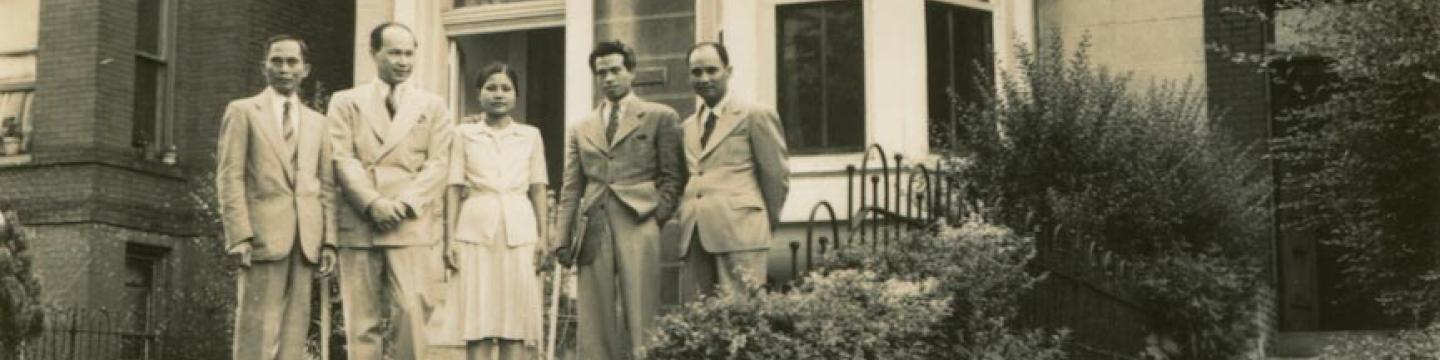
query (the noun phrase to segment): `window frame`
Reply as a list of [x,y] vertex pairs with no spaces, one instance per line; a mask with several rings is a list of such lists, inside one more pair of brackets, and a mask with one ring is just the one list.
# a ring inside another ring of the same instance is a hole
[[[135,60],[132,75],[137,74],[141,61],[149,61],[159,65],[155,89],[155,118],[153,124],[153,141],[143,145],[138,143],[134,126],[138,124],[137,111],[132,107],[132,116],[131,145],[144,149],[145,159],[161,161],[161,155],[175,145],[174,132],[174,103],[175,89],[174,63],[177,14],[177,4],[175,0],[155,0],[159,3],[160,13],[157,46],[158,53],[140,49],[139,44],[133,44]],[[132,105],[134,104],[134,94],[139,93],[132,82]],[[136,26],[139,27],[138,12]]]
[[[862,132],[859,144],[849,145],[824,144],[824,145],[801,148],[794,144],[788,144],[791,154],[799,156],[856,153],[863,152],[871,140],[868,115],[870,103],[866,100],[871,92],[868,72],[869,64],[868,59],[869,50],[863,40],[859,46],[861,51],[858,55],[861,69],[860,88],[862,102],[859,128]],[[775,74],[774,78],[775,110],[780,113],[783,76],[780,63],[784,53],[780,39],[783,35],[780,30],[781,22],[779,18],[781,7],[789,6],[804,7],[817,7],[824,3],[839,1],[837,0],[796,0],[792,1],[777,1],[775,5],[775,13],[772,18],[775,22],[773,63]],[[820,58],[821,78],[821,118],[828,118],[831,109],[826,105],[829,101],[829,87],[823,85],[828,62],[824,55],[828,53],[822,50]],[[850,0],[858,7],[861,25],[866,22],[866,14],[864,2]],[[826,46],[826,34],[822,32],[820,43],[822,49]],[[830,127],[826,124],[822,138],[827,137]],[[864,39],[866,30],[862,25],[860,36]],[[786,118],[782,111],[781,116],[782,123]],[[827,26],[822,21],[821,30]],[[796,130],[787,128],[786,133]]]

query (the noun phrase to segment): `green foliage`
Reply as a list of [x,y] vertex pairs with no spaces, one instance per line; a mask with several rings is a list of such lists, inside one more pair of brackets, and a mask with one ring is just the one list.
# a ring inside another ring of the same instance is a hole
[[1067,55],[1058,36],[1053,34],[1037,55],[1019,46],[1019,72],[1001,75],[997,95],[959,104],[952,127],[957,136],[942,149],[973,184],[976,197],[991,208],[984,216],[1014,228],[1055,229],[1053,242],[1062,239],[1095,244],[1140,267],[1135,288],[1158,317],[1153,355],[1174,359],[1232,359],[1251,349],[1245,338],[1256,334],[1254,295],[1266,245],[1268,222],[1266,183],[1251,178],[1259,162],[1212,129],[1202,101],[1185,85],[1163,83],[1132,89],[1129,76],[1089,63],[1087,39]]
[[787,293],[729,294],[692,303],[661,320],[658,337],[647,356],[651,359],[1060,359],[1063,355],[1060,346],[1065,334],[1039,330],[1016,330],[1011,327],[1021,295],[1039,280],[1024,270],[1033,252],[1029,241],[1001,228],[970,222],[960,228],[942,230],[939,234],[911,233],[899,244],[878,253],[847,250],[832,258],[825,272],[810,275]]
[[1152,313],[1163,326],[1149,340],[1146,359],[1235,359],[1259,352],[1255,339],[1261,335],[1256,320],[1260,311],[1259,305],[1267,299],[1260,296],[1265,285],[1254,275],[1260,272],[1254,265],[1243,261],[1203,254],[1174,253],[1139,262],[1141,276],[1138,285],[1153,309],[1163,309]]
[[1418,330],[1404,330],[1392,333],[1380,334],[1355,334],[1344,341],[1327,347],[1319,359],[1328,360],[1369,359],[1394,360],[1435,360],[1440,359],[1440,322]]
[[16,212],[0,212],[0,357],[10,357],[17,354],[12,353],[20,348],[20,344],[39,335],[43,325],[43,306],[40,296],[41,288],[38,279],[33,272],[31,256],[27,251],[26,234],[20,223]]
[[1340,251],[1344,271],[1343,292],[1375,297],[1388,310],[1409,315],[1415,324],[1424,324],[1440,309],[1435,299],[1440,296],[1440,241],[1440,227],[1435,226],[1440,210],[1433,199],[1440,197],[1440,130],[1440,2],[1425,0],[1365,1],[1312,0],[1287,2],[1281,6],[1304,15],[1277,25],[1285,30],[1305,35],[1296,46],[1266,57],[1268,61],[1285,61],[1296,55],[1325,58],[1325,75],[1331,82],[1306,94],[1311,101],[1284,113],[1277,121],[1287,133],[1273,142],[1273,156],[1287,168],[1281,187],[1290,195],[1282,198],[1282,209],[1299,215],[1282,224],[1288,229],[1316,235],[1322,243]]

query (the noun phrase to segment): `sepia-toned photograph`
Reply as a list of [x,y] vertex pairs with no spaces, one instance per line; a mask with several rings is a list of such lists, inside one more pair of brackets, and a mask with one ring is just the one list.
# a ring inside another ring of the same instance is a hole
[[834,360],[1257,360],[1440,359],[1440,0],[0,0],[0,360]]

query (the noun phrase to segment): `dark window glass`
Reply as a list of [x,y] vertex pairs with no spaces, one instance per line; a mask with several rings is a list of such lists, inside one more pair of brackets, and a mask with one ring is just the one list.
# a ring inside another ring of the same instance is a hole
[[139,147],[155,144],[157,137],[157,126],[162,89],[158,86],[163,83],[162,79],[164,64],[144,56],[136,56],[133,100],[132,145]]
[[161,47],[163,34],[162,27],[164,21],[162,0],[138,0],[136,46],[137,51],[157,55],[161,54],[160,45]]
[[778,110],[784,123],[787,144],[794,153],[812,153],[862,150],[865,142],[865,100],[863,22],[861,3],[857,1],[831,1],[811,4],[784,5],[777,7],[778,81]]
[[932,129],[931,146],[954,146],[951,140],[957,130],[954,125],[955,108],[951,95],[952,91],[961,104],[978,100],[984,93],[993,91],[993,82],[987,80],[993,76],[992,18],[990,12],[932,1],[926,3],[926,29],[928,76],[928,105]]

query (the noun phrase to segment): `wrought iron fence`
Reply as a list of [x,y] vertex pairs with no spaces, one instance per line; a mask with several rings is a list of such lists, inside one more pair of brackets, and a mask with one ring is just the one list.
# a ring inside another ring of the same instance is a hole
[[[926,161],[907,162],[902,154],[889,155],[879,144],[868,147],[859,166],[847,166],[844,212],[848,217],[842,221],[837,215],[839,209],[829,201],[821,201],[811,206],[803,240],[789,242],[791,274],[798,278],[815,269],[827,252],[850,246],[869,246],[872,250],[883,251],[892,246],[903,246],[902,238],[906,232],[935,230],[946,224],[957,224],[979,214],[982,206],[976,199],[964,172],[964,160],[936,159],[927,166]],[[1091,243],[1036,234],[1037,257],[1030,265],[1037,271],[1049,274],[1023,301],[1017,323],[1023,326],[1073,330],[1068,350],[1075,359],[1134,359],[1141,350],[1155,316],[1129,293],[1123,283],[1132,267]]]
[[89,359],[145,360],[159,359],[158,352],[160,337],[158,332],[146,330],[149,325],[142,314],[99,309],[90,309],[78,308],[53,309],[46,314],[45,328],[40,336],[24,343],[20,359],[34,360]]

